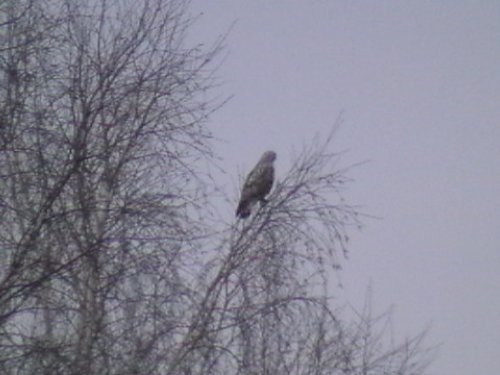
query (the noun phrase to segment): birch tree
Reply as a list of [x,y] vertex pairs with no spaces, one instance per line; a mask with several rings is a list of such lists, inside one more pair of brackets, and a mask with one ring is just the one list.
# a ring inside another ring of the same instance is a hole
[[0,234],[0,373],[5,374],[340,374],[420,374],[426,362],[420,334],[402,344],[383,346],[385,336],[377,332],[377,319],[368,313],[350,322],[331,299],[327,275],[336,271],[347,250],[349,229],[360,224],[357,210],[342,199],[342,190],[348,181],[336,155],[329,151],[331,136],[324,143],[317,139],[297,155],[269,197],[269,202],[244,223],[233,220],[214,226],[207,220],[213,181],[204,177],[203,163],[214,163],[211,138],[206,119],[218,105],[210,100],[214,63],[222,44],[218,40],[210,47],[190,46],[186,38],[192,21],[186,0],[107,1],[45,0],[4,0],[0,2]]

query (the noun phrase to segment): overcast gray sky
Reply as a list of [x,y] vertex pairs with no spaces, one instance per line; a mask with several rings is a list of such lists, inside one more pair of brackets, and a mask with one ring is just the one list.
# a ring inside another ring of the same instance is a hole
[[[367,220],[364,230],[354,234],[349,257],[341,274],[343,293],[354,305],[361,305],[368,283],[372,284],[374,304],[379,311],[394,305],[396,332],[401,335],[412,334],[431,324],[430,342],[443,344],[430,373],[440,375],[500,375],[500,5],[500,1],[340,1],[328,0],[292,1],[194,0],[191,7],[192,14],[204,13],[192,32],[201,40],[210,42],[236,22],[226,41],[228,55],[218,73],[223,85],[216,90],[219,95],[235,94],[234,99],[212,116],[210,124],[216,135],[225,141],[216,145],[226,171],[236,174],[252,167],[263,150],[274,149],[278,154],[277,171],[287,165],[292,147],[299,146],[315,132],[327,133],[340,111],[344,110],[344,122],[334,145],[340,150],[349,150],[344,163],[370,160],[350,173],[355,180],[347,194],[352,203],[362,204],[366,212],[379,216],[381,220]],[[237,176],[228,176],[223,184],[231,195],[237,181]]]

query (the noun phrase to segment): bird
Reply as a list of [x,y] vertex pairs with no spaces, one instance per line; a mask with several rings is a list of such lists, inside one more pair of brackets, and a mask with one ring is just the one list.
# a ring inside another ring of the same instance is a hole
[[236,212],[236,216],[242,219],[244,219],[250,216],[252,207],[256,202],[260,201],[263,206],[267,201],[265,198],[269,193],[272,187],[274,180],[274,166],[273,164],[276,159],[277,155],[274,151],[266,151],[252,170],[248,175],[243,186],[239,203]]

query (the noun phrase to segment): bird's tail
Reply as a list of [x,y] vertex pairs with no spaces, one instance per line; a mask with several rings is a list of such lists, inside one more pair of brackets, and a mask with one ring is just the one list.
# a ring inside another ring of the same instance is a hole
[[247,201],[241,201],[238,206],[236,212],[236,216],[242,219],[244,219],[250,216],[251,211],[250,206]]

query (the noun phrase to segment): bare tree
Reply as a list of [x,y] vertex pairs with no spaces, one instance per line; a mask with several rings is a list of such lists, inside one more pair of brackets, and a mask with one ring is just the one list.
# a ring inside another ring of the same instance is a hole
[[0,3],[0,205],[0,245],[3,256],[0,265],[0,372],[7,374],[319,374],[421,373],[420,335],[403,345],[379,349],[384,336],[376,332],[372,316],[363,313],[355,323],[347,323],[328,298],[327,277],[346,253],[349,227],[359,225],[358,212],[341,198],[342,187],[348,180],[336,164],[338,155],[327,152],[333,134],[324,143],[317,139],[298,155],[269,198],[269,203],[244,223],[229,222],[216,232],[205,219],[210,185],[199,168],[201,160],[211,161],[210,135],[205,126],[206,117],[216,106],[205,93],[212,85],[212,62],[220,49],[220,40],[208,49],[186,46],[185,37],[191,23],[184,0],[109,1],[45,0],[5,0]]
[[433,353],[423,347],[424,332],[400,344],[390,340],[387,324],[390,315],[374,316],[369,307],[353,316],[334,304],[329,292],[328,275],[340,268],[340,260],[347,254],[348,228],[361,225],[356,208],[344,202],[342,191],[349,181],[345,174],[346,170],[338,167],[339,155],[328,152],[334,131],[323,141],[318,136],[295,157],[290,170],[286,171],[268,199],[269,203],[262,207],[248,221],[234,225],[230,223],[215,247],[217,252],[211,262],[207,262],[196,290],[200,292],[196,310],[184,339],[169,364],[167,373],[202,374],[214,373],[257,374],[417,374],[423,373]]
[[206,51],[185,47],[183,39],[190,20],[184,16],[186,3],[182,1],[108,2],[104,1],[87,3],[68,1],[4,2],[2,77],[6,83],[1,105],[2,128],[1,241],[4,256],[0,276],[0,322],[2,326],[0,364],[6,372],[22,367],[26,373],[129,373],[149,357],[158,340],[176,328],[174,323],[156,323],[163,315],[173,322],[182,309],[175,306],[186,298],[179,272],[185,244],[202,233],[202,227],[187,214],[197,209],[203,191],[192,161],[211,155],[206,141],[210,136],[202,125],[210,107],[202,95],[210,85],[210,73],[207,66],[219,46]]

